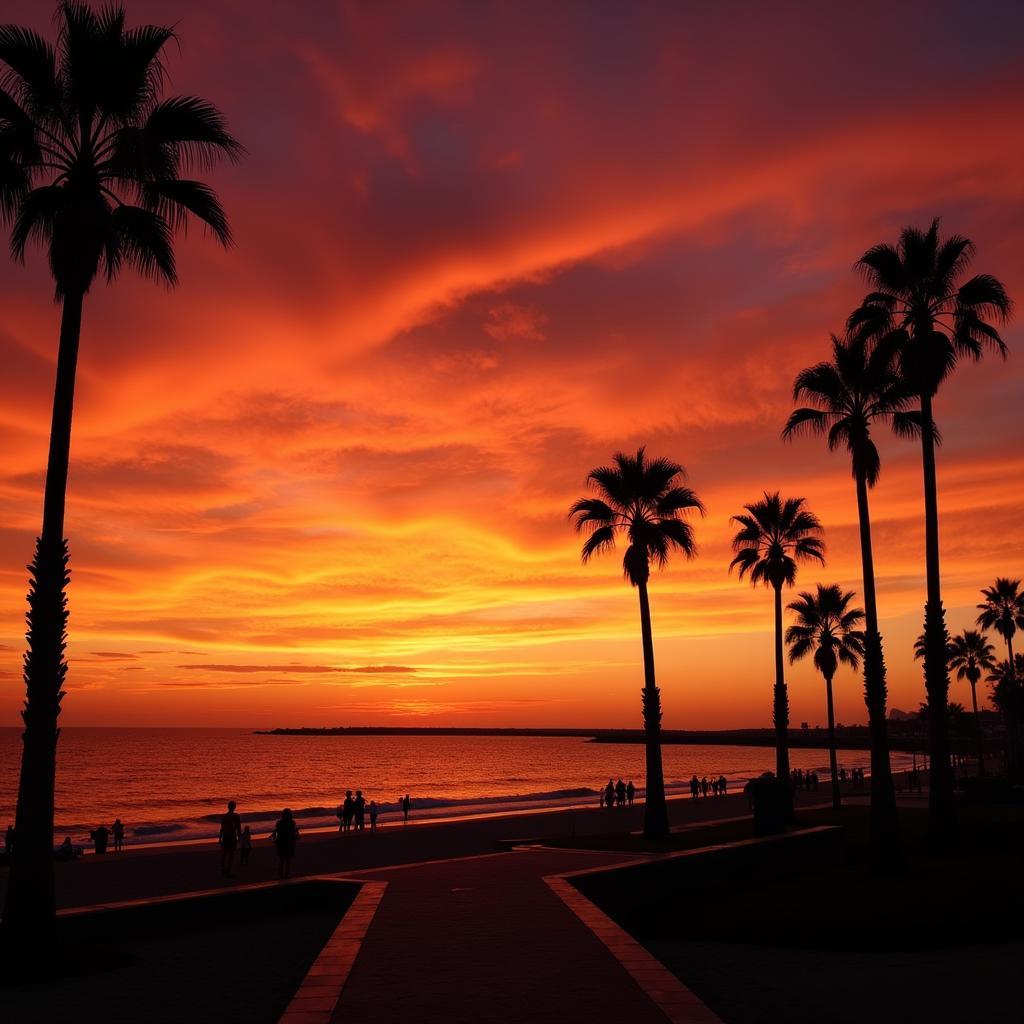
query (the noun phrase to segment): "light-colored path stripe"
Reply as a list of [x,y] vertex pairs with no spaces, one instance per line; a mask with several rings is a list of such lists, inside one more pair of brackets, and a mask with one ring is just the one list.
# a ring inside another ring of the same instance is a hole
[[278,1024],[329,1024],[364,939],[387,886],[386,882],[364,882],[356,897],[314,963],[280,1019]]
[[543,879],[547,884],[608,949],[645,993],[665,1014],[673,1024],[722,1024],[721,1020],[689,989],[642,946],[562,876],[550,876]]

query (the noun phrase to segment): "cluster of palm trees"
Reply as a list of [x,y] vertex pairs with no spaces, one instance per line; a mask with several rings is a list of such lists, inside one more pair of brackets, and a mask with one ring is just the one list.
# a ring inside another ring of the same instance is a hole
[[[840,663],[862,667],[871,747],[871,857],[878,868],[900,862],[900,847],[886,723],[887,686],[883,642],[879,629],[868,493],[880,479],[881,459],[872,431],[878,425],[921,444],[924,489],[926,598],[921,642],[928,710],[930,754],[929,830],[934,842],[946,840],[954,824],[953,778],[950,757],[948,697],[950,668],[969,680],[980,668],[977,653],[953,654],[942,605],[935,453],[939,438],[933,407],[938,392],[962,359],[979,360],[986,349],[1007,355],[998,327],[1013,309],[1002,283],[989,274],[966,275],[975,251],[969,239],[956,235],[941,237],[937,219],[925,230],[906,226],[895,245],[882,243],[867,250],[856,264],[870,289],[839,335],[831,336],[831,357],[798,373],[794,386],[794,401],[804,403],[791,414],[782,433],[787,440],[806,433],[823,437],[831,451],[845,450],[850,457],[858,510],[864,609],[851,607],[853,594],[832,583],[804,593],[789,606],[798,619],[784,635],[782,590],[794,586],[800,562],[825,563],[821,524],[802,499],[769,492],[735,516],[732,569],[773,591],[775,674],[773,701],[777,778],[788,781],[788,696],[784,671],[786,642],[791,662],[810,654],[825,679],[831,708],[831,681]],[[569,512],[577,530],[588,533],[582,559],[613,546],[618,533],[626,536],[625,576],[640,592],[645,678],[643,704],[649,774],[654,776],[643,830],[650,838],[668,835],[660,755],[661,702],[655,676],[647,585],[651,563],[663,567],[673,549],[693,558],[696,547],[686,513],[705,510],[696,495],[682,484],[683,467],[666,459],[649,459],[642,447],[634,457],[618,453],[613,464],[593,471],[587,479],[599,494],[577,501]],[[988,591],[978,624],[999,629],[1008,642],[1008,660],[998,674],[996,702],[1020,717],[1019,668],[1012,650],[1013,629],[1024,626],[1016,603],[1017,581],[1000,580]]]

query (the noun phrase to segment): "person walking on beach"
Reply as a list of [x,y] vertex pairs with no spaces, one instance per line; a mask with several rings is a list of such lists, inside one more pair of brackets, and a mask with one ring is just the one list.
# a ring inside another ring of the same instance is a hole
[[631,780],[627,783],[626,790],[626,797],[628,806],[632,807],[634,802],[635,794],[635,787],[633,781]]
[[279,878],[284,879],[290,877],[291,863],[294,857],[298,832],[290,808],[285,808],[270,837],[275,846],[278,857],[278,870]]
[[720,774],[718,781],[719,787],[719,795],[725,797],[727,793],[728,782],[724,774]]
[[377,828],[377,821],[379,810],[375,800],[371,800],[369,804],[369,812],[371,832],[376,832]]
[[626,789],[625,784],[621,778],[619,778],[616,784],[615,791],[617,805],[621,807],[625,806],[626,800]]
[[125,830],[120,818],[116,818],[112,826],[113,847],[115,852],[121,852],[123,848],[123,843],[125,834]]
[[409,817],[412,806],[410,796],[408,793],[400,800],[401,807],[403,814],[403,824],[408,824]]
[[252,841],[251,828],[247,824],[242,831],[239,844],[239,859],[240,867],[245,867],[248,863],[250,857],[252,846]]
[[232,800],[227,803],[227,812],[222,816],[219,834],[219,842],[221,850],[221,872],[224,877],[231,877],[235,853],[241,837],[241,826],[240,817],[236,812],[236,802]]
[[365,800],[361,790],[357,790],[353,805],[355,824],[356,831],[364,831]]
[[102,824],[89,834],[94,844],[94,849],[96,854],[106,854],[109,835],[109,830]]
[[605,804],[607,808],[611,808],[615,806],[615,786],[613,781],[610,777],[608,783],[605,789]]
[[342,831],[346,832],[350,831],[354,812],[354,802],[351,790],[347,790],[342,807]]
[[700,790],[700,783],[695,773],[694,773],[690,781],[691,798],[694,799],[698,797]]

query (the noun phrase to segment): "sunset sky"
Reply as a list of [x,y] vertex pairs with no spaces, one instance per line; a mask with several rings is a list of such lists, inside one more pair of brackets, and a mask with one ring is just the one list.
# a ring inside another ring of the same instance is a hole
[[[565,514],[590,468],[640,444],[683,463],[709,514],[696,524],[699,558],[675,563],[651,582],[657,663],[668,728],[709,728],[771,724],[771,595],[728,574],[730,516],[767,488],[805,497],[827,527],[828,567],[802,569],[800,584],[833,581],[860,590],[854,492],[847,459],[815,441],[780,442],[795,372],[827,355],[827,342],[865,290],[851,266],[866,247],[934,217],[978,243],[977,270],[993,273],[1024,303],[1024,7],[1018,4],[480,3],[450,4],[133,0],[129,20],[176,24],[182,48],[169,50],[171,92],[196,93],[220,105],[249,155],[207,174],[231,214],[237,245],[226,253],[197,229],[181,241],[175,293],[126,275],[113,289],[97,285],[86,301],[68,508],[72,560],[70,672],[63,724],[242,725],[405,724],[639,727],[642,670],[636,598],[613,555],[584,566]],[[1005,330],[1012,357],[963,366],[937,400],[944,594],[952,630],[972,624],[979,589],[998,575],[1024,575],[1024,317]],[[26,570],[39,520],[59,314],[41,252],[0,268],[0,724],[18,724]],[[882,436],[883,476],[873,496],[879,594],[892,706],[914,710],[925,694],[911,651],[924,600],[920,454],[915,445]],[[824,722],[823,686],[808,664],[789,672],[793,724]],[[864,721],[861,681],[847,670],[837,678],[837,719]],[[53,34],[48,2],[7,0],[2,17]],[[951,698],[970,705],[968,685],[953,682]]]

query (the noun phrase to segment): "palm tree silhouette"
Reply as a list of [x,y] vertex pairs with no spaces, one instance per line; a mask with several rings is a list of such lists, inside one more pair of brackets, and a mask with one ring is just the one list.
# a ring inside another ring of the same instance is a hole
[[939,238],[939,221],[935,220],[926,232],[913,227],[904,228],[896,245],[881,243],[867,250],[858,262],[871,289],[847,323],[851,331],[863,331],[897,348],[901,375],[919,399],[924,484],[927,597],[925,608],[925,679],[930,715],[931,773],[929,795],[929,828],[933,841],[943,841],[952,831],[955,813],[948,733],[948,675],[945,656],[948,639],[941,593],[935,453],[937,437],[932,405],[939,388],[961,358],[980,359],[986,345],[1005,355],[1007,349],[992,321],[1006,321],[1012,305],[1001,282],[985,273],[961,281],[975,251],[971,240],[957,235]]
[[568,513],[577,532],[589,534],[581,549],[583,563],[599,552],[613,549],[618,535],[623,534],[628,544],[623,557],[623,575],[637,590],[639,598],[645,683],[642,693],[642,706],[646,745],[646,791],[643,836],[656,839],[667,838],[669,834],[660,741],[662,711],[660,693],[656,683],[648,584],[652,562],[659,568],[665,568],[673,551],[680,551],[689,559],[697,554],[692,526],[683,518],[691,512],[706,513],[695,491],[684,485],[685,472],[682,466],[665,458],[649,459],[641,446],[634,457],[618,452],[613,457],[613,465],[592,469],[586,480],[599,496],[578,499]]
[[976,694],[976,686],[983,672],[991,672],[996,666],[993,647],[988,642],[988,637],[977,631],[965,630],[950,640],[948,666],[960,681],[967,680],[971,686],[972,702],[976,738],[979,775],[985,774],[984,763],[983,738]]
[[1013,638],[1017,629],[1024,629],[1024,593],[1021,589],[1021,581],[1007,578],[997,578],[992,586],[982,590],[984,602],[978,605],[979,614],[976,621],[978,626],[984,629],[995,629],[1005,640],[1007,647],[1007,664],[1012,672],[1014,665]]
[[887,687],[882,639],[879,632],[868,491],[877,483],[881,467],[879,453],[870,432],[874,422],[885,423],[901,436],[917,436],[920,416],[909,409],[914,397],[895,371],[891,346],[870,344],[863,334],[841,339],[832,335],[832,358],[801,371],[794,384],[794,400],[810,403],[793,411],[782,433],[785,440],[806,433],[824,436],[831,451],[844,447],[850,455],[857,499],[865,608],[864,683],[871,744],[871,857],[874,867],[889,867],[899,860],[898,823],[888,741],[886,715]]
[[1013,661],[1005,660],[998,663],[986,677],[991,687],[992,701],[1003,717],[1007,738],[1007,767],[1011,777],[1016,777],[1020,770],[1020,738],[1021,724],[1024,719],[1024,655],[1019,653],[1014,655]]
[[792,812],[788,744],[789,705],[784,673],[782,615],[782,586],[794,586],[799,562],[815,560],[824,565],[824,544],[821,538],[822,528],[816,516],[807,509],[803,498],[782,498],[778,492],[765,493],[763,499],[744,506],[745,512],[731,518],[740,527],[732,542],[735,555],[729,568],[738,567],[741,579],[749,573],[752,584],[770,586],[774,590],[775,673],[773,718],[776,735],[776,773],[788,798],[790,816]]
[[818,585],[816,593],[801,592],[798,598],[787,607],[797,615],[797,621],[786,630],[785,641],[789,648],[789,659],[792,664],[812,653],[815,666],[825,679],[826,684],[830,766],[833,809],[838,810],[841,804],[835,736],[833,692],[833,679],[840,663],[857,670],[865,649],[865,635],[858,627],[865,619],[864,610],[849,607],[855,595],[852,591],[843,592],[838,584]]
[[68,550],[63,531],[75,378],[84,298],[101,271],[109,284],[126,265],[169,286],[176,282],[173,235],[194,216],[225,246],[230,242],[229,223],[210,187],[186,176],[191,167],[208,167],[221,155],[234,159],[242,153],[217,109],[196,97],[159,98],[165,77],[161,51],[175,36],[172,29],[156,26],[126,28],[124,7],[109,6],[97,13],[81,2],[59,4],[57,48],[30,29],[0,25],[0,215],[11,224],[11,250],[22,261],[30,242],[44,244],[62,309],[42,525],[30,571],[22,765],[16,813],[16,842],[3,919],[5,936],[23,959],[42,963],[55,938],[52,841],[57,724],[66,673]]

